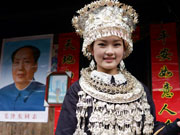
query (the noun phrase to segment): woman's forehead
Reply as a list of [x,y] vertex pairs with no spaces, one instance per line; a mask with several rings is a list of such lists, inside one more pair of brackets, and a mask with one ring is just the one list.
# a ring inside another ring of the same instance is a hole
[[123,41],[123,39],[117,36],[109,36],[105,37],[99,38],[95,41]]

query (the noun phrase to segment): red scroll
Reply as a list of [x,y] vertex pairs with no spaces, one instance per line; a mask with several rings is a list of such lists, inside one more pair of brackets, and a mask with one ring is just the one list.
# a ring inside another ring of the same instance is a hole
[[59,44],[58,61],[58,67],[57,71],[71,71],[72,73],[72,83],[79,79],[79,64],[80,48],[80,37],[75,33],[64,33],[59,35]]
[[177,49],[176,30],[176,24],[174,23],[169,23],[167,24],[153,24],[150,26],[151,42],[151,51],[152,73],[152,80],[153,98],[155,103],[157,120],[164,122],[169,123],[176,119],[180,113],[180,95],[179,74],[179,70]]
[[[72,73],[72,77],[71,84],[78,80],[79,78],[79,64],[80,46],[80,37],[75,33],[62,33],[64,34],[59,34],[59,38],[58,41],[59,45],[58,56],[58,62],[57,71],[71,71]],[[56,128],[60,112],[61,108],[60,107],[56,107],[55,110],[55,119],[54,130],[55,132]]]

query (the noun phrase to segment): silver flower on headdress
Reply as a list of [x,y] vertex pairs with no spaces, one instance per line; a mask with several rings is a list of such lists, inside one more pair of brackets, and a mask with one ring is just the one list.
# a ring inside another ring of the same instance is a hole
[[135,30],[135,25],[137,24],[138,20],[138,16],[135,10],[130,6],[128,6],[115,0],[101,0],[90,3],[83,8],[76,12],[80,15],[78,16],[73,17],[72,22],[73,25],[76,30],[77,33],[84,38],[84,40],[82,50],[83,54],[89,58],[90,58],[91,54],[88,46],[92,44],[92,42],[99,38],[113,35],[123,38],[126,43],[126,50],[125,54],[123,58],[126,58],[132,52],[133,48],[133,44],[131,36],[133,31]]

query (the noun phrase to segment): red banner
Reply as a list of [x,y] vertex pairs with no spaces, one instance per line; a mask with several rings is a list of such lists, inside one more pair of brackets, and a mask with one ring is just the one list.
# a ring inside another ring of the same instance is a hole
[[77,80],[79,79],[79,64],[80,48],[80,37],[75,33],[64,33],[59,35],[59,43],[58,60],[58,64],[57,71],[71,71],[73,76],[72,77],[72,83]]
[[179,74],[178,54],[177,50],[176,29],[176,24],[174,23],[170,23],[166,24],[153,24],[150,26],[151,44],[151,52],[152,74],[152,80],[153,98],[155,103],[157,120],[164,122],[169,123],[176,119],[178,117],[176,116],[180,114],[180,106],[178,105],[180,100],[180,95]]
[[[80,37],[75,33],[61,33],[63,34],[59,34],[58,45],[59,43],[58,56],[58,62],[57,71],[71,71],[72,73],[72,77],[71,84],[78,80],[79,78],[79,65],[80,47]],[[55,115],[54,132],[55,132],[57,124],[58,121],[61,108],[59,107],[55,107]]]

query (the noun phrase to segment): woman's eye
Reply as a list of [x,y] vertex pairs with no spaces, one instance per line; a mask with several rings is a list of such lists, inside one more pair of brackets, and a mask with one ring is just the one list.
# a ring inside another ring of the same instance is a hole
[[121,44],[119,43],[113,45],[116,47],[121,46]]
[[104,43],[100,43],[97,45],[101,46],[105,46],[105,44]]

